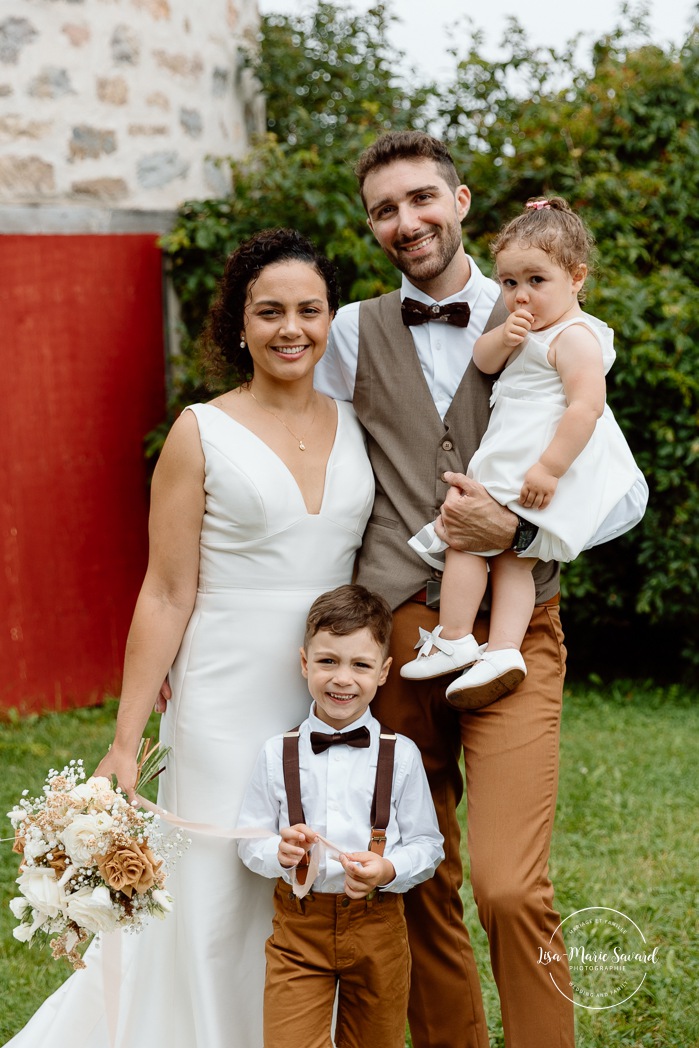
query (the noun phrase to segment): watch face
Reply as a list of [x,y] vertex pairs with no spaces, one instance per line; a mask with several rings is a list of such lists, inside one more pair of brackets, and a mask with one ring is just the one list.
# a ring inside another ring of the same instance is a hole
[[518,521],[513,548],[516,552],[521,552],[527,549],[535,537],[538,531],[538,527],[530,522],[519,518]]

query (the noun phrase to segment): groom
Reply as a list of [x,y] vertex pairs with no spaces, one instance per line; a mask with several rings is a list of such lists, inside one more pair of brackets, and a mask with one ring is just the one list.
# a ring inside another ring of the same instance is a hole
[[[398,667],[412,658],[419,625],[432,630],[439,620],[433,605],[440,580],[408,547],[407,539],[441,511],[441,533],[454,547],[479,551],[514,548],[536,557],[536,529],[500,505],[463,473],[487,426],[491,380],[471,364],[472,345],[481,333],[505,319],[497,285],[483,275],[464,249],[460,229],[472,199],[443,143],[421,132],[397,132],[382,136],[360,156],[356,171],[369,225],[384,253],[403,275],[400,291],[341,308],[333,322],[328,349],[316,368],[316,388],[338,399],[351,400],[367,434],[369,452],[376,477],[376,499],[358,562],[357,582],[386,596],[395,611],[391,654]],[[413,965],[409,1020],[414,1048],[487,1048],[489,1043],[478,975],[459,897],[462,875],[457,807],[465,788],[459,762],[463,751],[468,807],[468,844],[471,884],[481,921],[487,933],[508,1048],[573,1048],[573,1004],[558,991],[545,967],[538,963],[539,947],[566,958],[547,870],[558,778],[558,742],[565,658],[559,615],[557,564],[541,562],[535,570],[537,602],[522,650],[529,674],[516,690],[482,711],[458,712],[444,702],[445,680],[413,682],[392,673],[375,703],[378,718],[420,746],[445,842],[446,858],[433,878],[405,897]],[[609,517],[594,542],[605,541],[628,529],[641,518],[648,492],[640,472],[637,486]],[[475,632],[480,642],[487,638],[487,621],[482,617]],[[560,986],[566,977],[561,963],[556,973]]]

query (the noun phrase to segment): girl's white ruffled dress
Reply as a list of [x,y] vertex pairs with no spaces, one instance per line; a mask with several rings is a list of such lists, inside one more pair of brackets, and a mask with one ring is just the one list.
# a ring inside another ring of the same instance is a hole
[[[350,405],[338,403],[338,430],[327,468],[323,503],[319,514],[309,515],[293,476],[279,458],[256,436],[213,405],[194,405],[206,461],[206,507],[201,536],[200,583],[196,606],[171,673],[174,697],[162,722],[162,740],[173,748],[158,800],[167,809],[190,821],[235,827],[242,796],[258,752],[266,738],[293,727],[307,715],[309,698],[298,661],[305,617],[316,595],[351,580],[353,563],[373,501],[373,478],[360,428]],[[273,883],[246,870],[238,857],[235,842],[192,834],[192,842],[168,883],[176,908],[163,922],[153,921],[138,935],[120,933],[87,954],[88,968],[71,976],[9,1044],[21,1048],[261,1048],[265,940],[271,931]]]
[[601,345],[605,375],[614,363],[613,332],[603,321],[588,314],[583,314],[539,332],[530,333],[518,356],[504,369],[494,385],[491,400],[492,412],[488,428],[468,467],[468,474],[483,484],[494,498],[520,516],[538,525],[542,542],[539,559],[567,562],[575,559],[596,532],[606,517],[636,482],[638,473],[631,451],[607,404],[589,442],[560,480],[551,504],[543,510],[525,509],[517,502],[526,470],[536,462],[552,438],[567,405],[560,377],[547,358],[551,341],[567,327],[582,323],[591,330]]

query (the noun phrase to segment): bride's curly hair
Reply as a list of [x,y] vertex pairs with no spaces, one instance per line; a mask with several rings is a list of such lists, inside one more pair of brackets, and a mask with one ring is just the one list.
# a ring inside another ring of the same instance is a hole
[[266,266],[287,262],[303,262],[314,268],[326,285],[329,310],[334,315],[339,305],[339,288],[336,270],[332,262],[318,250],[310,239],[293,229],[275,228],[261,231],[243,242],[228,258],[199,341],[199,354],[206,374],[214,387],[232,380],[243,383],[252,376],[253,362],[246,345],[240,346],[245,325],[244,312],[249,290]]

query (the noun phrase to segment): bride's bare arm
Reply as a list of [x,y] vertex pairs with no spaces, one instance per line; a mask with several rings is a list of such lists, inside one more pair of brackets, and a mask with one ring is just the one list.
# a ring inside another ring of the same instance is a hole
[[204,509],[204,462],[195,415],[188,410],[176,421],[165,443],[153,477],[149,526],[149,558],[147,571],[137,602],[126,644],[123,684],[114,740],[110,750],[97,767],[95,774],[109,776],[114,773],[124,789],[132,789],[136,775],[136,755],[141,736],[163,681],[175,658],[194,605],[198,582],[200,533]]

